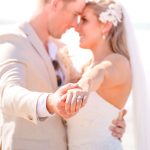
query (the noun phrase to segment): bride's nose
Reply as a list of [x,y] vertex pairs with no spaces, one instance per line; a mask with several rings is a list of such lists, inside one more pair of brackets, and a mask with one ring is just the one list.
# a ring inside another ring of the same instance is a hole
[[81,26],[82,28],[81,22],[78,24],[77,25],[75,29],[76,32],[80,32],[81,30]]

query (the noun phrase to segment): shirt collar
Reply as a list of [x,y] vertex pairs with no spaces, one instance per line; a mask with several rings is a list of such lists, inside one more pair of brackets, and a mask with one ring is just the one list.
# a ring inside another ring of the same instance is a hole
[[48,47],[49,55],[52,60],[56,60],[56,56],[57,50],[58,49],[56,44],[52,41],[49,41],[48,43]]

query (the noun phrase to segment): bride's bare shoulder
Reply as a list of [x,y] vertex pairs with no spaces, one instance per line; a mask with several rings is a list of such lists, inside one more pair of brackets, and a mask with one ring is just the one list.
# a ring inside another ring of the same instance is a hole
[[113,65],[123,68],[121,67],[125,67],[130,68],[130,63],[129,58],[128,60],[125,56],[118,54],[114,53],[116,54],[107,55],[109,56],[105,57],[104,61],[107,61],[105,60],[110,61],[111,61]]

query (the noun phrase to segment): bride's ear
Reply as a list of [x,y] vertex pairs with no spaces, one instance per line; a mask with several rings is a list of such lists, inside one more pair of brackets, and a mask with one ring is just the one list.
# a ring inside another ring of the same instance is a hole
[[106,22],[104,25],[103,29],[102,30],[103,35],[104,34],[108,34],[112,27],[112,23],[110,22]]

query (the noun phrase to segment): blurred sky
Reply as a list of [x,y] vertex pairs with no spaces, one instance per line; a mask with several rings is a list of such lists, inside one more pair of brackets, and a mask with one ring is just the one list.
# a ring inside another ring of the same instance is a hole
[[[0,0],[0,20],[4,20],[8,19],[12,21],[19,20],[23,18],[28,17],[28,16],[32,11],[35,7],[38,0]],[[150,16],[150,11],[148,3],[148,0],[120,0],[127,8],[128,12],[129,12],[132,19],[134,19],[134,22],[146,22],[150,23],[150,19],[149,14]]]
[[38,0],[0,0],[0,20],[2,24],[5,21],[9,20],[9,22],[13,22],[11,23],[18,21],[23,19],[21,18],[27,18],[34,9],[36,5],[36,1]]

